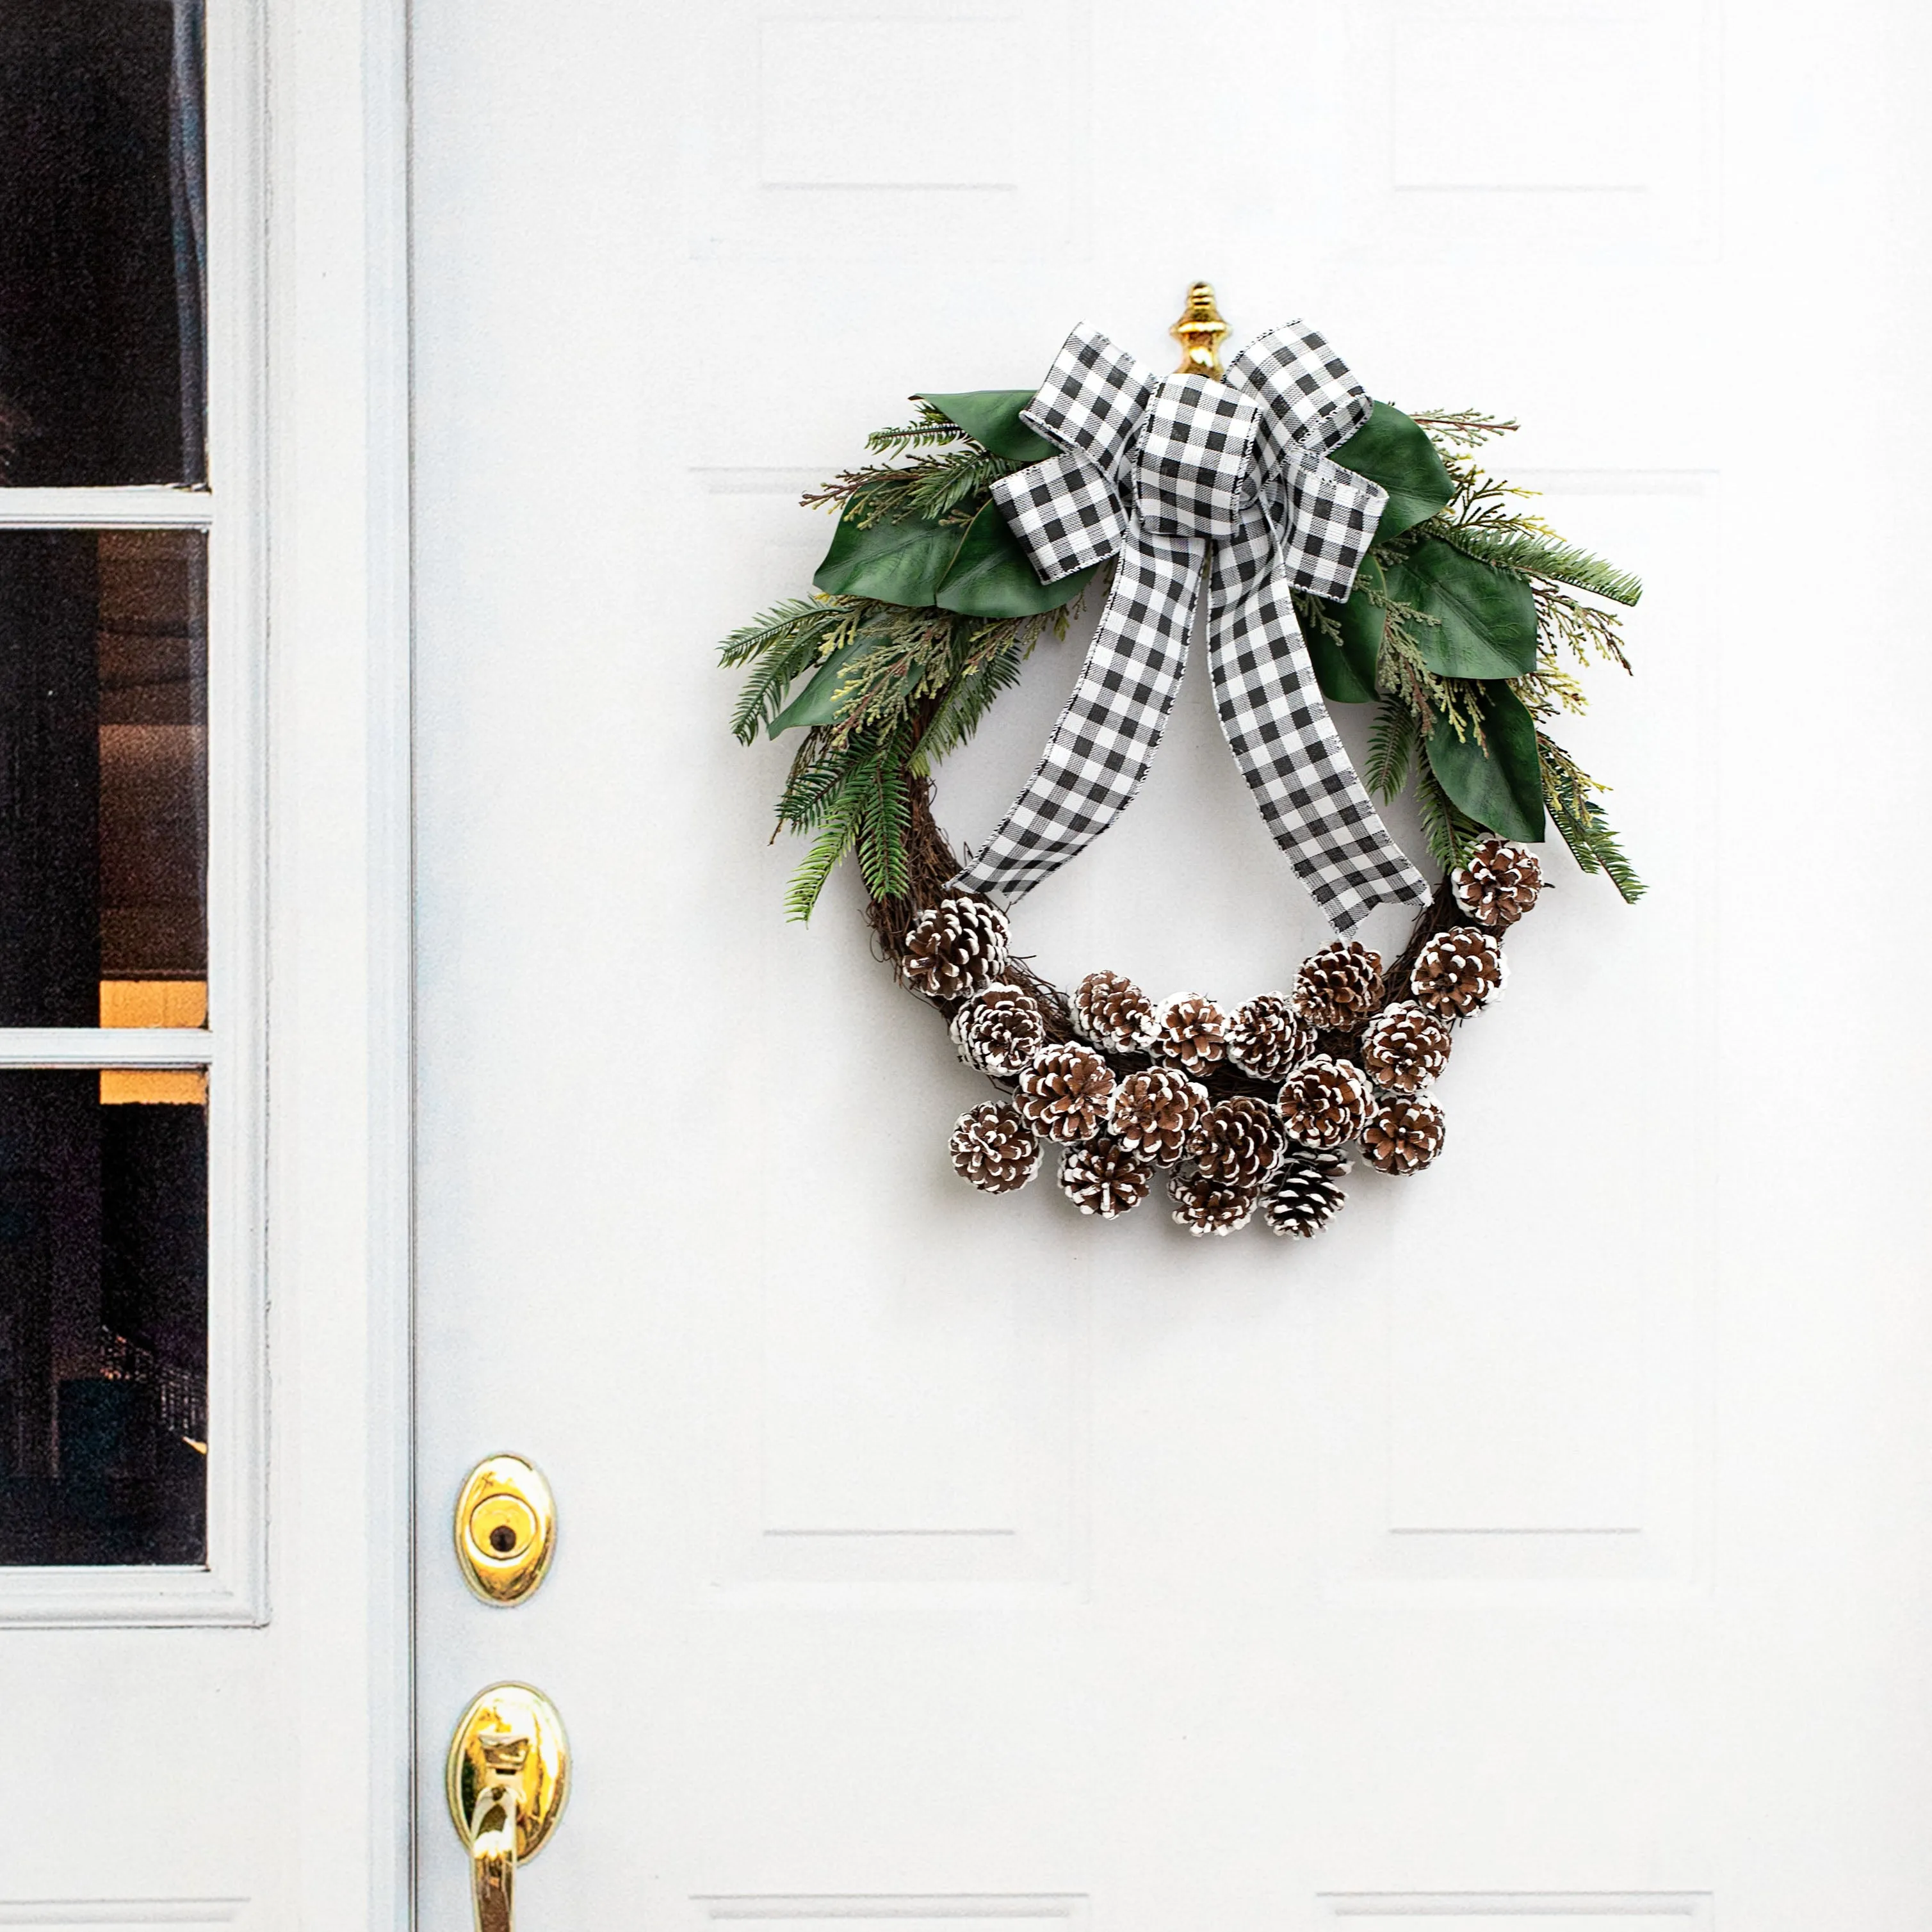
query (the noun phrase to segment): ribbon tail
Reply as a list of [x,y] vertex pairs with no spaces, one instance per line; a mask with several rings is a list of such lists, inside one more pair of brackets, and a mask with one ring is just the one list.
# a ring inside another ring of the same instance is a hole
[[1144,778],[1180,686],[1205,548],[1200,539],[1152,538],[1136,524],[1122,550],[1102,614],[1077,684],[1028,784],[987,843],[974,854],[952,883],[962,890],[1017,900],[1097,838],[1129,805]]
[[1394,842],[1353,769],[1322,696],[1292,604],[1291,589],[1266,520],[1256,514],[1235,538],[1216,548],[1212,575],[1208,646],[1218,713],[1227,740],[1270,831],[1335,932],[1346,937],[1376,904],[1428,902],[1430,885]]

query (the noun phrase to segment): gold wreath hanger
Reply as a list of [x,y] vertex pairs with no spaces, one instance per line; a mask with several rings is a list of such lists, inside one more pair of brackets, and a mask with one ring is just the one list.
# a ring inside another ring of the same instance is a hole
[[1182,346],[1183,358],[1175,373],[1192,374],[1217,380],[1225,379],[1220,345],[1230,329],[1218,311],[1213,285],[1205,281],[1196,281],[1190,286],[1183,314],[1172,327],[1168,333]]

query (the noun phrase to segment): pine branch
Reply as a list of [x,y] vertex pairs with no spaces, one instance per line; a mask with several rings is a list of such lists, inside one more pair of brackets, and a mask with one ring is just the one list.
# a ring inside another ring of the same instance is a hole
[[1570,586],[1622,605],[1634,606],[1642,595],[1642,584],[1636,575],[1581,548],[1536,530],[1520,530],[1501,532],[1437,520],[1428,525],[1428,533],[1443,538],[1471,556],[1527,578],[1539,578]]
[[731,634],[721,646],[721,661],[728,667],[758,660],[741,691],[731,716],[731,729],[741,743],[749,744],[781,710],[790,682],[839,642],[839,634],[854,620],[856,600],[842,598],[789,599]]
[[934,405],[921,400],[920,416],[910,424],[876,430],[866,437],[866,448],[874,453],[885,453],[968,440],[965,430],[952,422]]
[[1384,802],[1397,796],[1406,783],[1418,737],[1414,715],[1401,701],[1386,697],[1382,700],[1373,727],[1364,776],[1370,788]]
[[1432,856],[1447,873],[1462,866],[1480,832],[1454,806],[1425,759],[1417,760],[1415,780],[1419,814],[1426,842]]
[[1607,875],[1626,903],[1634,903],[1647,890],[1630,862],[1594,793],[1600,789],[1560,746],[1539,731],[1538,737],[1545,799],[1552,820],[1582,871]]

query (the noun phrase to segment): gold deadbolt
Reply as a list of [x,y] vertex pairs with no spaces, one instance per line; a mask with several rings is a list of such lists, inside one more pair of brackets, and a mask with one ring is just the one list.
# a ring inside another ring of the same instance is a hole
[[458,1501],[454,1525],[456,1552],[463,1574],[472,1592],[486,1601],[500,1605],[515,1604],[530,1595],[543,1580],[554,1554],[556,1534],[555,1508],[548,1484],[538,1470],[522,1457],[502,1454],[487,1458],[470,1472]]

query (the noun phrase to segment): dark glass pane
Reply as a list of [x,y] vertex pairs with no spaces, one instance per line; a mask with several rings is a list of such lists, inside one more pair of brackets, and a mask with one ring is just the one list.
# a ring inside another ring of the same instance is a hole
[[206,542],[193,531],[0,531],[0,1026],[202,1024],[206,1021]]
[[206,1136],[204,1076],[180,1073],[0,1071],[0,1563],[12,1564],[197,1564],[206,1560]]
[[205,476],[205,231],[201,0],[0,0],[0,483],[46,486],[202,482]]

